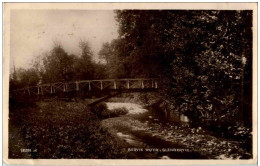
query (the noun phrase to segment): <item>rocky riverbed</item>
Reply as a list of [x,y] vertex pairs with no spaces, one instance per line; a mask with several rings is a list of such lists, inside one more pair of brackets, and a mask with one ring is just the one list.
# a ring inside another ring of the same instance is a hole
[[137,157],[150,158],[162,158],[191,159],[201,159],[205,158],[212,159],[238,159],[251,158],[251,154],[247,150],[243,148],[244,142],[242,141],[228,139],[217,137],[199,127],[195,128],[190,127],[187,122],[179,123],[166,122],[164,119],[158,118],[156,111],[146,109],[140,105],[132,103],[123,103],[109,102],[106,103],[109,110],[124,108],[128,111],[128,113],[119,117],[109,118],[102,121],[102,126],[108,129],[110,133],[111,133],[127,143],[129,146],[125,149],[130,153],[132,153],[133,158]]

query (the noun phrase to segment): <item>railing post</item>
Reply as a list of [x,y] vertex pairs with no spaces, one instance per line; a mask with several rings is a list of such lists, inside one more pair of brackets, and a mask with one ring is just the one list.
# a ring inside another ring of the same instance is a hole
[[79,91],[79,85],[77,81],[76,82],[76,91]]
[[101,82],[101,90],[103,90],[103,82],[101,80],[100,84]]
[[66,84],[67,83],[63,84],[63,91],[66,92]]
[[91,85],[89,80],[89,91],[91,91]]
[[116,82],[115,80],[114,83],[114,89],[117,89]]
[[157,81],[155,81],[155,88],[157,89],[158,88]]
[[37,93],[39,96],[40,92],[40,89],[41,88],[37,87],[38,91]]
[[144,89],[144,83],[142,79],[141,82],[142,89]]
[[129,80],[127,80],[127,89],[130,89]]

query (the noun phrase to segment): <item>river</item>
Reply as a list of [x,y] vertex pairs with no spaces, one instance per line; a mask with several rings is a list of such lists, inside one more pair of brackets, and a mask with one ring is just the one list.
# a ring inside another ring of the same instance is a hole
[[124,149],[129,154],[127,158],[140,159],[208,159],[235,159],[244,158],[241,156],[251,156],[245,149],[241,148],[242,142],[217,137],[199,127],[193,128],[189,125],[189,120],[186,116],[179,114],[171,115],[172,119],[175,115],[175,122],[169,121],[169,117],[165,116],[162,112],[155,109],[145,108],[138,104],[132,103],[106,102],[107,106],[109,110],[117,109],[124,107],[128,112],[127,114],[112,118],[109,118],[102,121],[102,126],[108,129],[116,137],[125,142],[126,145]]
[[[127,109],[128,113],[119,117],[111,118],[103,120],[102,125],[107,128],[112,133],[122,140],[126,142],[128,146],[124,149],[129,153],[129,158],[156,158],[167,159],[176,158],[180,159],[201,158],[207,158],[203,156],[189,148],[178,143],[166,140],[171,136],[162,137],[161,132],[165,133],[168,131],[158,131],[165,123],[161,116],[157,115],[156,112],[146,109],[145,109],[140,105],[132,103],[116,103],[110,102],[106,103],[109,110],[117,109],[123,107]],[[180,116],[185,120],[187,119]]]

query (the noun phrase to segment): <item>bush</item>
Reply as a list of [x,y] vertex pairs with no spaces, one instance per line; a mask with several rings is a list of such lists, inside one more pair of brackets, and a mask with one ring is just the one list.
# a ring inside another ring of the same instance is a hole
[[91,112],[92,112],[98,116],[100,118],[104,117],[108,111],[107,105],[105,103],[102,103],[98,104],[94,106],[91,107]]
[[91,110],[94,113],[101,119],[116,117],[122,115],[124,115],[128,113],[127,109],[123,107],[124,108],[119,108],[111,110],[108,109],[106,104],[105,103],[102,103],[98,104],[92,107]]

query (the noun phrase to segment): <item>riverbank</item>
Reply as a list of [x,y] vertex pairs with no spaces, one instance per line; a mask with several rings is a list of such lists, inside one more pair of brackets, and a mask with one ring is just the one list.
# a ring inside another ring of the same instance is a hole
[[126,154],[120,149],[125,143],[102,128],[100,124],[101,122],[99,118],[85,105],[83,103],[77,102],[49,101],[50,102],[41,102],[33,104],[29,106],[18,107],[10,109],[9,118],[10,116],[9,125],[9,158],[17,158],[54,159],[65,158],[69,159],[74,158],[107,158],[111,159],[116,158],[126,158]]

